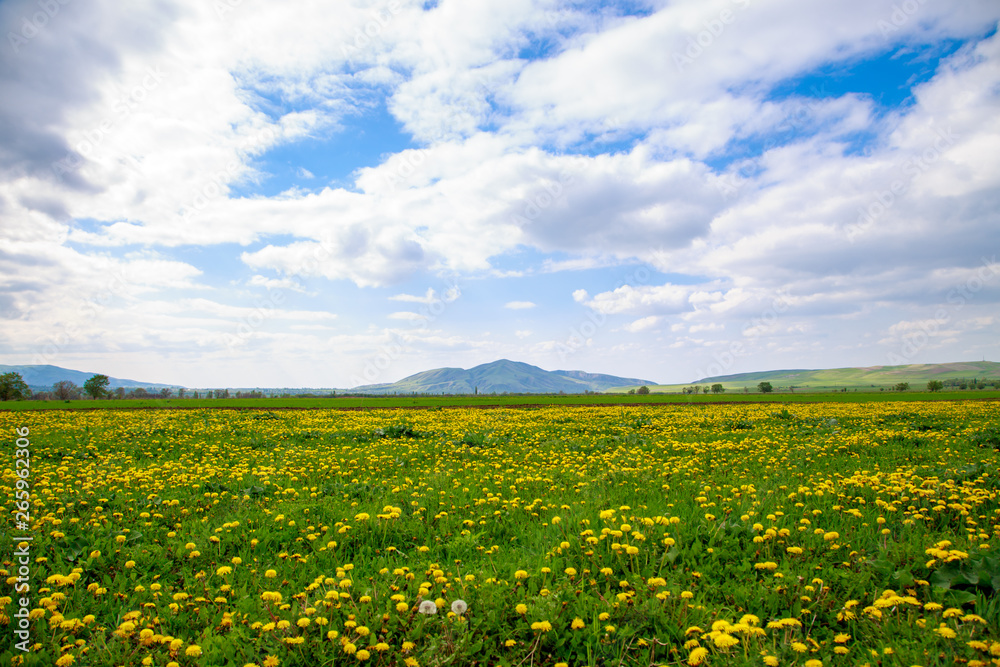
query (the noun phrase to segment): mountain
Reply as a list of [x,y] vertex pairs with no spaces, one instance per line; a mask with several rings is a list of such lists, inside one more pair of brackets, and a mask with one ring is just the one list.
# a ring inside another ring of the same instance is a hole
[[353,388],[350,392],[365,393],[426,393],[471,394],[478,390],[479,394],[504,393],[584,393],[588,391],[603,391],[612,387],[650,385],[655,383],[645,380],[574,371],[546,371],[530,364],[503,359],[468,369],[454,368],[439,368],[415,374],[394,383],[366,385]]
[[[34,391],[49,391],[56,382],[63,381],[69,381],[80,387],[91,377],[97,373],[73,370],[51,365],[0,365],[0,374],[11,372],[19,373],[29,387]],[[176,388],[176,385],[140,382],[134,380],[114,378],[109,377],[111,389],[120,387],[129,388]]]
[[1000,363],[984,361],[889,366],[854,367],[830,369],[792,369],[744,373],[703,378],[694,383],[698,385],[720,383],[728,388],[747,386],[753,387],[761,381],[767,381],[775,385],[809,388],[868,386],[888,386],[908,381],[915,390],[930,380],[983,379],[991,382],[1000,380]]

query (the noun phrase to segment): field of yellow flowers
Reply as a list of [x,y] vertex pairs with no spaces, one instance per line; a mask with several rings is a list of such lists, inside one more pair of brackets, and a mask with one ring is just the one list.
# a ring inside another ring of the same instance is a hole
[[[803,665],[1000,665],[1000,411],[995,402],[907,402],[740,405],[335,411],[181,410],[0,412],[0,429],[5,435],[0,502],[4,514],[0,601],[0,660],[3,664],[305,667],[339,665]],[[26,532],[15,525],[18,512],[31,514]],[[19,454],[16,431],[30,433]],[[27,644],[15,632],[29,625]]]

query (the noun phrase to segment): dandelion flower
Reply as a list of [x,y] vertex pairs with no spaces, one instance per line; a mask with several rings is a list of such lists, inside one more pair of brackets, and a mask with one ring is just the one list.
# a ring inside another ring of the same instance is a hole
[[463,615],[467,611],[468,607],[467,603],[463,600],[457,599],[452,602],[451,607],[451,611],[457,615]]
[[688,657],[687,664],[693,666],[700,665],[704,661],[708,654],[708,650],[702,647],[697,647],[691,651]]
[[430,615],[437,614],[438,611],[437,606],[434,601],[429,600],[425,600],[420,603],[418,610],[420,614]]

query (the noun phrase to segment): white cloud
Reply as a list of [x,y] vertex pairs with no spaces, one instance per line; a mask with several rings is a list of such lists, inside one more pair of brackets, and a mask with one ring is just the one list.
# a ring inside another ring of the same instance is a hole
[[510,301],[503,306],[508,309],[518,310],[535,308],[537,304],[533,302],[527,301]]
[[[310,3],[246,1],[220,14],[212,3],[139,1],[124,14],[113,2],[64,5],[43,32],[0,63],[5,104],[0,113],[0,314],[4,319],[0,341],[12,354],[31,355],[41,333],[76,327],[59,350],[214,350],[232,318],[248,317],[238,286],[290,291],[312,304],[292,313],[322,313],[327,297],[349,282],[361,288],[411,285],[414,278],[458,274],[463,280],[536,279],[570,271],[589,277],[571,298],[616,322],[593,337],[594,356],[618,354],[608,333],[622,327],[647,346],[677,344],[657,338],[666,329],[690,334],[679,349],[726,348],[726,330],[783,354],[817,354],[823,336],[891,345],[906,333],[896,322],[923,322],[942,306],[951,318],[934,340],[979,349],[985,337],[1000,291],[981,256],[1000,245],[1000,42],[996,2],[920,3],[913,15],[894,16],[898,7],[855,0],[812,7],[790,1],[653,3],[649,16],[616,17],[546,0],[443,1],[428,10],[417,0],[377,5],[333,1],[318,13]],[[313,179],[320,166],[293,164],[296,151],[353,133],[384,108],[411,140],[320,188],[303,190],[286,178]],[[822,71],[849,72],[869,58],[933,57],[950,40],[968,42],[912,91],[912,103],[888,105],[876,93],[824,91]],[[242,348],[289,354],[316,344],[316,323],[289,331],[280,309]],[[644,262],[667,277],[600,283],[616,267]],[[388,300],[427,305],[457,300],[458,287],[395,295]],[[445,327],[421,346],[493,350]],[[36,3],[18,0],[0,5],[0,27],[14,29]],[[818,82],[817,90],[784,97],[773,90],[793,80]],[[80,309],[116,275],[125,275],[100,308]],[[529,266],[500,269],[501,259],[521,253]],[[473,327],[456,306],[447,327]],[[519,57],[540,44],[550,48],[543,58]],[[357,322],[382,317],[354,305]],[[418,322],[425,315],[399,312],[387,317]],[[302,291],[307,279],[335,290]],[[239,368],[219,351],[218,368]],[[701,50],[688,48],[712,25]],[[193,308],[200,297],[222,309]],[[547,294],[530,301],[548,309]],[[963,318],[949,300],[962,298]],[[371,348],[362,336],[352,351]]]
[[632,333],[635,333],[649,329],[656,325],[660,320],[661,318],[657,316],[648,316],[634,321],[624,326],[623,329]]
[[422,321],[427,319],[427,316],[412,312],[406,311],[400,311],[398,312],[394,312],[388,315],[389,319],[394,319],[410,321]]

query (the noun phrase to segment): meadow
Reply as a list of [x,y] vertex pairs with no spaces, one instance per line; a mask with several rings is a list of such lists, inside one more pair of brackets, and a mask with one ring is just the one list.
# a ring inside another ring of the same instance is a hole
[[[337,665],[800,665],[1000,665],[1000,414],[994,401],[846,402],[550,406],[486,409],[266,410],[45,410],[0,412],[0,431],[6,435],[0,503],[4,513],[0,603],[0,661],[24,665],[252,665],[258,667]],[[15,550],[30,549],[30,651],[15,648],[20,576]],[[15,429],[28,429],[30,444],[17,454]],[[30,531],[14,528],[18,511],[30,512]],[[30,460],[28,477],[19,476],[16,455]],[[31,498],[16,495],[25,478]]]

